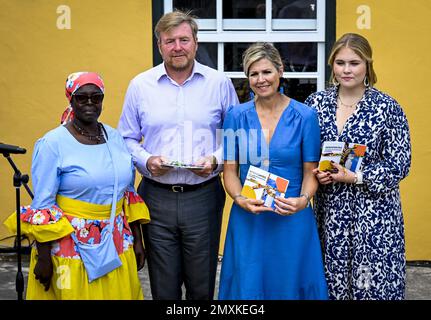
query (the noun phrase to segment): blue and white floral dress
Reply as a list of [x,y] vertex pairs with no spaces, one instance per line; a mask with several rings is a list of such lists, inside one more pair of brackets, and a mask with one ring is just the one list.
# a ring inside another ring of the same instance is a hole
[[337,132],[336,115],[338,88],[334,87],[327,90],[315,93],[309,96],[305,103],[317,110],[321,132],[321,141],[341,141],[365,144],[367,149],[362,166],[364,184],[360,185],[354,184],[336,183],[320,186],[314,199],[315,209],[324,250],[325,269],[330,298],[335,299],[403,299],[405,291],[405,253],[404,224],[401,207],[399,185],[400,181],[408,175],[411,162],[411,149],[409,128],[406,117],[401,107],[394,99],[374,88],[367,89],[353,114],[348,118],[340,134]]

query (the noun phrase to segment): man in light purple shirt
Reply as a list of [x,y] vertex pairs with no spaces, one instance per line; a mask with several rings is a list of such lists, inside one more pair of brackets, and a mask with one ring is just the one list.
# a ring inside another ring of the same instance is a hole
[[[147,253],[151,288],[153,299],[165,299],[178,300],[182,298],[181,285],[185,285],[187,299],[213,299],[221,221],[225,198],[225,193],[219,178],[222,161],[222,147],[216,131],[222,128],[225,111],[231,105],[238,104],[238,98],[231,81],[222,73],[201,64],[195,60],[198,28],[195,20],[187,13],[176,11],[164,15],[156,25],[155,31],[163,63],[137,76],[130,82],[118,127],[132,155],[137,169],[143,176],[138,191],[150,209],[151,222],[143,227],[144,240]],[[193,168],[184,168],[184,165],[193,165]]]

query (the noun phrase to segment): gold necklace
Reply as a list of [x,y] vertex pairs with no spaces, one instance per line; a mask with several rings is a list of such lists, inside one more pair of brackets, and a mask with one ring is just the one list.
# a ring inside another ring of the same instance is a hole
[[338,100],[339,100],[341,105],[348,108],[352,108],[356,107],[356,106],[361,99],[361,97],[359,100],[352,104],[351,105],[343,103],[343,101],[342,101],[340,96],[338,96]]
[[74,122],[76,121],[72,121],[72,124],[77,131],[82,135],[86,137],[91,141],[96,141],[97,144],[101,143],[103,136],[100,123],[97,124],[98,133],[96,134],[92,134],[80,127]]

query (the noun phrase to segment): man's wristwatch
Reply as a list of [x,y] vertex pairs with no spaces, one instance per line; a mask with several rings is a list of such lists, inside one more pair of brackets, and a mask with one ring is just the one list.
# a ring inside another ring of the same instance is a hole
[[306,207],[309,207],[310,205],[311,198],[310,197],[308,193],[306,192],[304,193],[303,193],[299,196],[301,197],[305,197],[307,201],[307,203]]

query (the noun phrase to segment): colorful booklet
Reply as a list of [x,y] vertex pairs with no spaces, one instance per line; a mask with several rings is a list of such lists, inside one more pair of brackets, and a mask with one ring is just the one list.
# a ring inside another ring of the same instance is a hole
[[250,166],[247,175],[241,194],[247,198],[263,200],[265,206],[275,209],[275,205],[274,200],[275,197],[284,197],[289,184],[289,180],[283,178],[262,169],[258,168],[254,166]]
[[359,171],[362,163],[363,158],[366,152],[366,145],[336,141],[324,141],[322,148],[321,157],[319,163],[319,171],[329,171],[333,169],[331,162],[332,161],[339,164],[352,171],[355,172]]

